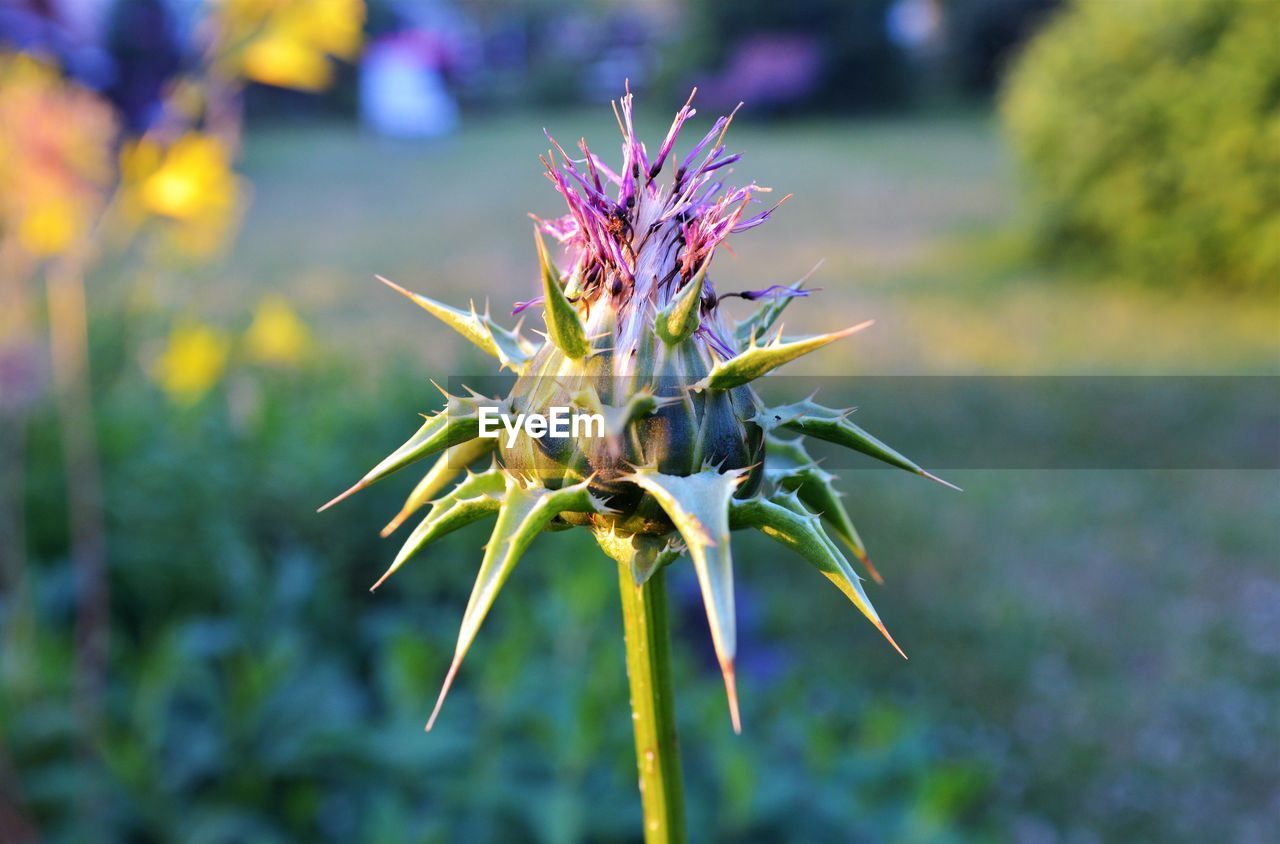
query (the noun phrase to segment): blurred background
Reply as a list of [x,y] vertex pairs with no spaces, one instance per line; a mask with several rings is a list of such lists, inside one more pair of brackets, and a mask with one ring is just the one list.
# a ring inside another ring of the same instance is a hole
[[[458,2],[419,0],[5,0],[0,22],[0,841],[637,841],[640,824],[614,568],[579,531],[541,539],[505,590],[432,735],[421,729],[448,664],[485,529],[458,531],[370,595],[398,543],[376,535],[415,479],[400,476],[319,517],[313,510],[403,439],[438,399],[426,378],[490,372],[472,348],[373,281],[374,272],[453,304],[488,298],[496,315],[529,296],[538,278],[526,213],[559,214],[559,198],[541,176],[544,126],[567,146],[583,134],[608,162],[616,128],[609,105],[629,79],[651,145],[696,84],[694,135],[743,100],[727,142],[745,154],[736,176],[796,195],[765,226],[738,237],[716,271],[734,289],[793,282],[820,261],[815,294],[787,312],[793,329],[821,332],[874,316],[876,328],[797,365],[808,375],[1280,375],[1280,4],[1270,0],[905,0]],[[825,581],[751,536],[737,544],[743,736],[732,734],[692,572],[674,571],[678,705],[693,839],[737,841],[1268,841],[1280,824],[1280,472],[1232,470],[954,470],[960,497],[898,472],[842,471],[848,506],[887,582],[870,593],[911,661],[904,664]],[[966,409],[938,405],[941,424],[963,432]]]

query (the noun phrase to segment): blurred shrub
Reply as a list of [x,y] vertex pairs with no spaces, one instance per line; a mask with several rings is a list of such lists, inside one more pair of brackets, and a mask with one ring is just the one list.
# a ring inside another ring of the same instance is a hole
[[1148,0],[1124,2],[1079,2],[1059,15],[1018,60],[1003,96],[1003,113],[1014,149],[1023,164],[1037,208],[1039,246],[1050,256],[1090,259],[1103,269],[1159,283],[1205,282],[1234,289],[1276,285],[1280,274],[1280,4],[1263,0]]

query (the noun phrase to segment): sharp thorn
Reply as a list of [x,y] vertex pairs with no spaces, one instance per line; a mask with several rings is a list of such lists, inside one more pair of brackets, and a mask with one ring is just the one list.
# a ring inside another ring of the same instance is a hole
[[429,382],[446,398],[446,401],[450,400],[452,397],[445,388],[441,387],[433,378],[428,378]]
[[958,492],[963,492],[964,490],[958,486],[935,475],[925,470],[921,470],[921,475],[931,480]]
[[316,513],[323,512],[333,506],[359,491],[366,486],[366,481],[363,479],[335,497],[317,509]]
[[381,538],[386,538],[397,530],[408,518],[412,514],[406,509],[400,511],[386,526],[382,528],[379,534]]
[[866,555],[860,555],[860,561],[873,581],[878,585],[883,586],[884,580],[878,569],[874,566]]
[[461,659],[460,655],[455,655],[454,659],[450,667],[434,708],[425,727],[425,732],[430,732],[432,729],[436,720],[459,667]]
[[869,319],[860,323],[833,333],[838,338],[842,338],[858,332],[871,326],[875,323],[875,319]]
[[370,588],[371,593],[377,590],[399,567],[393,564]]
[[796,281],[793,285],[800,285],[801,290],[804,283],[806,282],[822,267],[825,262],[825,257],[817,261],[809,271],[808,271]]
[[873,581],[878,585],[884,585],[884,580],[878,570],[870,560],[866,552],[853,547],[851,544],[846,542],[852,552],[866,570]]
[[726,690],[732,726],[735,734],[741,735],[741,726],[740,713],[736,685],[734,662],[731,660],[722,664],[722,669]]
[[375,275],[375,278],[394,290],[407,297],[411,298],[415,295],[410,291],[394,282],[380,275]]
[[896,642],[888,631],[883,622],[876,620],[876,626],[882,634],[899,654],[906,660],[908,657],[902,649]]

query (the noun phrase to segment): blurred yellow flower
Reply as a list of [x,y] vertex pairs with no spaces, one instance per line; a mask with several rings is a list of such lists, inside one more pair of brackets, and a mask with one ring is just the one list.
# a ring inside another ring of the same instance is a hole
[[194,404],[219,382],[225,372],[231,344],[230,339],[222,332],[208,325],[197,323],[187,323],[176,326],[171,332],[168,342],[153,371],[153,377],[173,402],[183,405]]
[[201,214],[210,206],[226,207],[231,201],[229,157],[220,142],[212,137],[191,133],[179,139],[168,151],[158,169],[147,178],[142,186],[142,196],[147,208],[157,214],[181,220],[189,220]]
[[16,234],[20,245],[31,254],[42,257],[58,254],[66,249],[76,238],[84,227],[84,215],[78,205],[66,197],[59,196],[31,197],[28,210],[18,222]]
[[292,366],[300,362],[310,343],[310,334],[306,325],[283,297],[274,295],[263,299],[255,310],[253,320],[245,336],[248,352],[254,360],[275,365]]
[[153,216],[171,221],[175,224],[170,230],[180,250],[199,256],[215,251],[228,235],[237,211],[241,187],[232,169],[230,152],[219,138],[193,130],[183,135],[165,149],[154,139],[144,138],[125,147],[121,154],[121,169],[127,205],[139,222]]
[[39,259],[59,254],[87,232],[105,202],[105,194],[112,180],[111,151],[116,135],[115,119],[109,105],[92,93],[62,78],[55,68],[25,54],[0,54],[0,235],[13,234],[19,247]]
[[313,91],[327,87],[332,81],[331,58],[353,60],[361,48],[365,8],[363,0],[226,0],[221,5],[221,29],[226,43],[241,45],[229,57],[232,71],[263,84]]
[[324,53],[284,34],[276,33],[267,35],[257,40],[245,50],[242,67],[245,76],[255,81],[274,86],[310,91],[321,91],[332,82],[332,70]]

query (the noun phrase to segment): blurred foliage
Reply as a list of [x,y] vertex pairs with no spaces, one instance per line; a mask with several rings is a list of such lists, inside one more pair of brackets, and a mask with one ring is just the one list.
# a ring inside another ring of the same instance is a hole
[[[348,504],[350,519],[319,518],[313,507],[350,476],[353,463],[400,438],[435,392],[400,360],[373,378],[312,351],[287,372],[233,353],[220,380],[178,407],[140,376],[149,356],[170,356],[183,331],[242,337],[238,325],[176,329],[163,352],[167,316],[148,312],[98,319],[94,340],[113,590],[109,687],[95,757],[85,759],[72,689],[73,600],[55,436],[44,411],[32,419],[27,501],[30,567],[1,602],[0,786],[50,841],[85,841],[92,821],[112,841],[632,841],[639,826],[615,569],[595,552],[590,537],[546,536],[520,568],[454,691],[454,704],[430,737],[421,728],[448,661],[483,535],[461,530],[372,596],[366,591],[392,549],[350,523],[377,524],[402,492],[391,482]],[[732,736],[693,577],[676,580],[678,679],[693,827],[737,840],[961,839],[989,828],[984,803],[994,776],[981,755],[863,688],[854,671],[798,686],[804,643],[776,641],[778,604],[763,601],[770,568],[754,565],[741,594],[744,655],[740,670],[758,738]],[[846,607],[839,615],[851,640],[885,660],[894,659]],[[97,822],[81,810],[97,796]]]
[[1061,5],[1062,0],[942,0],[946,18],[946,66],[950,73],[949,84],[963,94],[987,96],[995,92],[1006,71],[1008,62],[1019,47],[1036,32],[1053,10]]
[[[32,458],[26,484],[29,567],[0,603],[0,791],[54,842],[87,840],[85,800],[99,799],[95,831],[114,841],[632,841],[639,826],[615,573],[586,536],[543,536],[502,595],[435,733],[421,728],[447,668],[485,530],[461,530],[369,596],[395,545],[351,524],[379,525],[414,480],[388,480],[343,505],[344,518],[315,516],[314,507],[415,426],[415,414],[439,400],[418,363],[391,354],[377,374],[311,347],[290,368],[258,364],[248,350],[265,304],[209,327],[232,345],[221,377],[201,398],[177,406],[143,374],[170,347],[171,317],[157,311],[100,317],[93,336],[99,430],[104,451],[113,596],[108,694],[95,756],[85,757],[72,683],[74,606],[56,433],[44,408],[30,422]],[[896,473],[869,471],[846,478],[855,515],[880,524],[873,550],[890,583],[875,596],[913,660],[904,665],[824,580],[800,565],[777,565],[772,543],[743,536],[739,616],[745,735],[731,734],[697,585],[686,563],[671,573],[679,712],[692,827],[700,841],[902,841],[1088,839],[1266,841],[1277,726],[1268,705],[1279,691],[1274,519],[1280,493],[1274,473],[961,472],[965,496],[945,497]],[[963,431],[974,409],[939,407]]]
[[1165,285],[1200,283],[1230,288],[1276,288],[1280,274],[1280,4],[1254,0],[1081,0],[1059,15],[1022,55],[1004,93],[1003,112],[1013,147],[1021,161],[1036,205],[1039,244],[1047,254],[1083,260],[1103,269]]
[[[630,840],[639,823],[614,573],[586,540],[547,536],[520,567],[455,689],[449,713],[429,738],[420,731],[447,665],[484,533],[460,532],[368,597],[394,546],[350,526],[382,524],[408,487],[373,487],[344,518],[316,518],[311,509],[407,433],[436,396],[414,365],[388,351],[408,344],[474,372],[350,281],[355,273],[421,274],[456,295],[501,281],[517,299],[531,282],[523,208],[546,208],[541,178],[517,155],[543,122],[483,124],[452,146],[393,151],[348,131],[284,133],[264,139],[252,166],[262,201],[238,263],[213,285],[174,282],[170,301],[225,314],[213,324],[150,313],[100,313],[92,331],[98,431],[104,449],[113,601],[109,688],[101,735],[89,738],[73,695],[74,590],[54,412],[44,405],[28,423],[32,455],[25,479],[29,564],[0,596],[0,794],[53,840],[260,841]],[[680,715],[694,831],[728,840],[1270,840],[1274,833],[1280,597],[1274,534],[1280,490],[1275,473],[970,473],[958,504],[881,472],[856,473],[850,505],[885,530],[873,540],[890,585],[876,596],[913,659],[904,668],[824,584],[797,566],[777,566],[766,540],[749,548],[740,588],[746,735],[731,736],[695,585],[684,566],[674,584]],[[1146,290],[1075,291],[1021,275],[959,285],[951,253],[920,262],[942,236],[1009,219],[998,156],[984,125],[931,123],[799,125],[755,134],[746,145],[778,186],[798,191],[778,234],[746,245],[735,276],[747,286],[826,254],[824,310],[871,309],[891,327],[861,348],[856,371],[921,367],[936,371],[1274,368],[1274,312],[1205,295],[1171,299]],[[222,352],[197,391],[179,401],[155,380],[189,328],[210,332]],[[332,313],[322,333],[270,299],[245,312],[265,285],[290,286]],[[377,373],[317,349],[337,333],[350,354],[380,361]],[[1123,81],[1101,78],[1087,104],[1102,110]],[[1159,135],[1139,139],[1153,159],[1165,149]],[[55,128],[3,119],[6,130]],[[1085,136],[1105,129],[1085,113]]]
[[790,110],[854,111],[891,109],[921,103],[949,102],[989,96],[996,89],[1011,55],[1035,32],[1061,0],[935,0],[941,28],[915,47],[894,43],[889,22],[895,0],[804,0],[798,3],[774,3],[758,0],[727,6],[706,0],[695,0],[689,5],[684,30],[667,52],[665,74],[674,93],[701,72],[723,66],[743,40],[758,35],[776,36],[795,35],[813,39],[819,50],[823,68],[819,84],[806,100],[791,103]]
[[0,43],[0,246],[21,249],[32,263],[77,252],[77,264],[101,259],[104,233],[114,235],[113,246],[123,249],[141,229],[156,226],[173,253],[198,259],[207,258],[230,239],[247,191],[232,170],[239,151],[241,98],[247,81],[312,92],[325,88],[333,77],[332,59],[354,60],[363,46],[364,0],[207,0],[192,7],[184,41],[163,4],[114,5],[108,20],[108,44],[117,54],[104,60],[113,70],[91,80],[77,79],[66,37],[71,28],[58,9],[13,9]]
[[330,86],[334,75],[331,58],[353,61],[362,48],[365,7],[363,0],[224,0],[213,8],[220,39],[233,48],[220,55],[220,71],[230,76],[240,76],[270,86],[316,92]]
[[721,67],[744,38],[756,35],[801,35],[815,39],[822,65],[820,81],[807,100],[794,103],[794,107],[826,110],[877,109],[902,105],[914,90],[913,72],[906,55],[889,38],[884,19],[893,0],[797,0],[781,4],[770,0],[746,0],[729,5],[709,0],[692,0],[687,8],[688,29],[673,55],[679,67],[689,70]]
[[[521,209],[545,210],[548,188],[516,150],[580,116],[556,114],[468,125],[458,144],[388,152],[374,139],[341,129],[250,136],[247,169],[259,191],[242,246],[214,282],[128,271],[131,299],[176,311],[119,312],[103,283],[92,337],[99,435],[103,444],[113,599],[109,687],[98,759],[85,758],[72,681],[73,596],[57,438],[48,406],[29,421],[33,452],[25,482],[30,556],[23,585],[0,595],[0,790],[54,842],[87,840],[84,801],[100,794],[103,838],[142,841],[631,841],[639,822],[614,571],[586,538],[543,536],[511,578],[432,735],[421,730],[447,667],[486,531],[460,531],[368,596],[397,544],[375,536],[415,479],[387,479],[323,518],[312,510],[405,436],[439,399],[423,373],[490,371],[365,278],[375,268],[459,299],[502,282],[493,306],[529,295],[535,266]],[[1273,836],[1280,590],[1275,549],[1280,480],[1274,472],[957,472],[964,496],[949,496],[900,473],[867,471],[843,478],[854,519],[881,526],[867,541],[888,582],[873,597],[912,660],[904,665],[821,576],[781,561],[770,539],[745,537],[739,586],[744,736],[732,736],[695,580],[686,564],[672,570],[678,700],[693,827],[703,841],[1268,840]],[[979,274],[966,252],[945,248],[949,235],[1012,220],[995,135],[979,120],[797,124],[767,131],[744,119],[745,147],[795,199],[732,263],[734,287],[784,281],[828,255],[800,328],[833,326],[851,310],[885,318],[852,358],[827,357],[828,372],[1275,371],[1274,311],[1217,296],[1161,296],[1149,289],[1086,290],[1030,275]],[[204,324],[230,342],[223,373],[200,399],[180,405],[149,378],[179,325]],[[314,327],[293,364],[260,364],[253,324],[276,322],[263,289],[281,289]],[[960,432],[983,426],[980,407],[935,406],[939,424]]]
[[0,238],[14,236],[17,246],[37,260],[61,253],[87,234],[103,204],[112,175],[111,146],[115,140],[116,120],[108,104],[91,92],[63,80],[55,68],[28,55],[0,53]]

